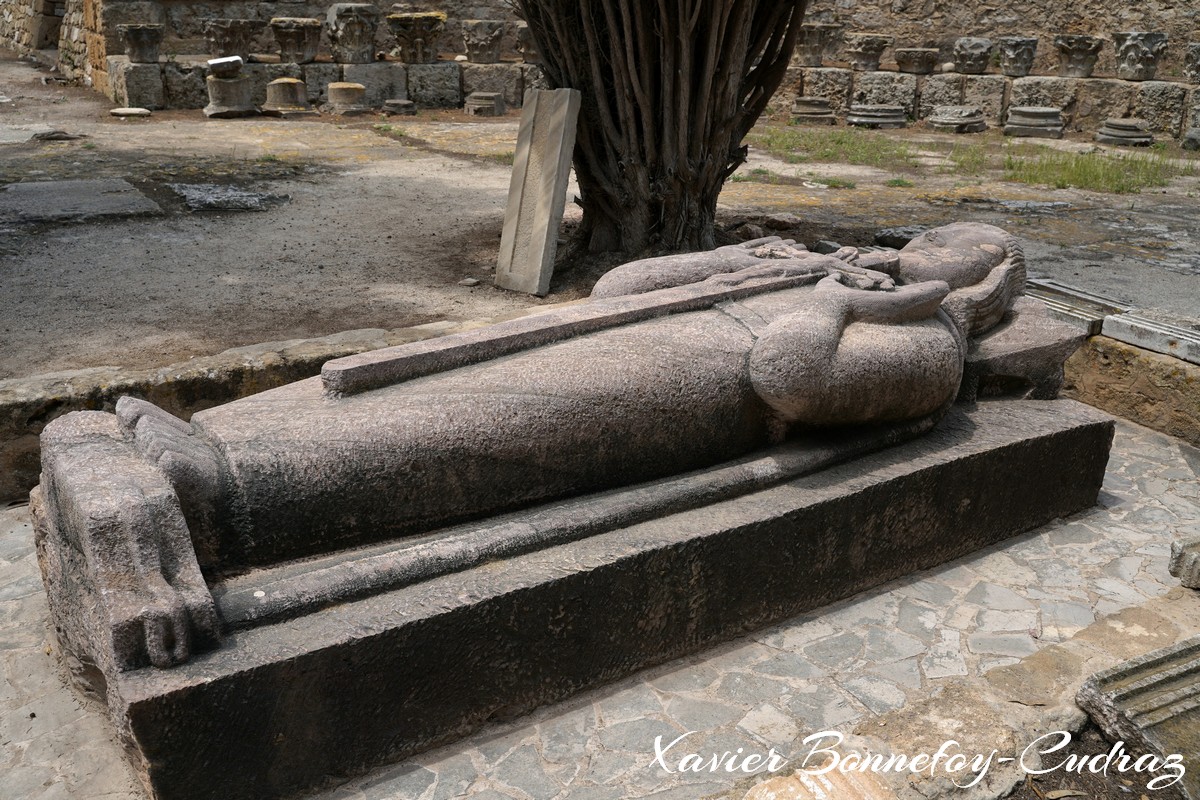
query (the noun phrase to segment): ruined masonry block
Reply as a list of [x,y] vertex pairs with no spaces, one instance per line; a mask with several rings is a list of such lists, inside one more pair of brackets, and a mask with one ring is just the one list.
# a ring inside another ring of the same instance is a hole
[[853,104],[876,105],[888,105],[901,106],[908,117],[913,118],[916,112],[917,92],[917,75],[904,73],[879,71],[853,73]]
[[157,64],[131,64],[126,56],[114,56],[107,59],[110,91],[109,95],[114,102],[123,107],[134,107],[150,109],[160,109],[165,107],[163,77],[161,66]]
[[464,95],[479,93],[502,93],[505,103],[510,107],[520,107],[525,87],[524,86],[522,64],[482,64],[464,63],[462,67],[462,90]]
[[164,86],[165,96],[164,100],[166,108],[177,109],[202,109],[208,102],[205,80],[206,71],[204,66],[199,64],[183,64],[175,62],[169,62],[163,65]]
[[1187,88],[1182,84],[1160,81],[1146,81],[1138,88],[1135,100],[1134,115],[1147,121],[1150,130],[1176,138],[1181,135],[1185,114],[1185,106],[1187,99]]
[[837,68],[804,68],[800,95],[821,98],[827,100],[835,114],[844,115],[849,109],[852,88],[853,74],[850,70]]
[[532,89],[549,89],[550,85],[541,66],[534,64],[521,64],[523,90],[528,91]]
[[1001,75],[966,75],[964,82],[964,104],[980,108],[989,122],[996,124],[1001,123],[1005,105],[1005,100],[1008,90],[1010,79]]
[[1200,88],[1194,88],[1189,91],[1186,121],[1185,129],[1189,129],[1200,128]]
[[266,86],[272,81],[282,77],[302,78],[302,70],[300,65],[294,64],[262,64],[253,63],[242,66],[242,74],[248,76],[251,81],[251,102],[256,106],[261,106],[266,100]]
[[1081,86],[1093,82],[1075,78],[1035,76],[1013,79],[1009,105],[1019,107],[1049,107],[1061,109],[1064,121],[1069,123],[1073,118]]
[[408,99],[407,74],[405,65],[393,62],[379,62],[370,64],[346,64],[343,69],[343,81],[362,84],[365,88],[364,104],[371,108],[381,108],[387,100],[400,99]]
[[1112,118],[1125,118],[1131,116],[1138,88],[1136,84],[1126,81],[1110,79],[1077,80],[1078,92],[1076,97],[1074,113],[1071,118],[1074,128],[1081,130],[1095,130],[1106,120]]
[[463,102],[462,75],[461,65],[456,62],[431,64],[418,64],[408,65],[408,87],[409,99],[413,100],[418,106],[452,108],[461,106]]
[[963,104],[963,76],[956,74],[935,75],[923,76],[918,83],[919,98],[918,103],[918,116],[923,119],[929,116],[937,106],[957,106]]
[[302,74],[307,86],[309,99],[312,103],[324,103],[327,99],[327,86],[331,83],[342,81],[342,65],[338,64],[318,63],[310,63],[302,66]]

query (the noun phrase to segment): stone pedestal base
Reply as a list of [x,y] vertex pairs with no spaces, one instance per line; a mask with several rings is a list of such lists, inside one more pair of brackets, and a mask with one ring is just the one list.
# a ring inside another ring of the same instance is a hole
[[1154,143],[1154,137],[1148,130],[1145,122],[1135,118],[1126,118],[1122,119],[1108,119],[1097,133],[1095,138],[1098,143],[1116,146],[1148,146]]
[[1064,125],[1060,108],[1031,106],[1029,107],[1013,107],[1009,109],[1007,122],[1003,130],[1005,136],[1061,139],[1064,131]]
[[210,103],[203,109],[206,116],[216,118],[235,118],[255,115],[259,112],[252,102],[253,92],[253,80],[248,76],[241,76],[233,78],[219,78],[210,74],[206,79]]
[[[148,668],[106,675],[109,707],[139,769],[157,799],[212,798],[265,800],[291,795],[462,737],[473,730],[760,627],[804,613],[901,576],[951,560],[1094,504],[1103,479],[1114,426],[1107,416],[1072,401],[1003,401],[954,410],[926,436],[768,489],[340,604],[287,620],[240,631],[220,648],[171,669]],[[659,483],[582,499],[580,518],[653,495]],[[42,563],[56,563],[67,543],[48,536],[40,542]],[[223,604],[232,587],[214,585],[212,594]],[[705,481],[707,470],[674,480]],[[272,580],[256,572],[238,581]],[[348,570],[357,556],[344,553]]]
[[849,125],[874,129],[884,129],[905,128],[908,122],[902,106],[894,105],[852,105],[846,121]]

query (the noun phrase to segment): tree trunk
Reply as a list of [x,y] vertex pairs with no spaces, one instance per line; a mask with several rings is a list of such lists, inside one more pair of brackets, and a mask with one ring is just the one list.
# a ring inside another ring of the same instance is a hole
[[746,150],[741,144],[785,76],[808,0],[515,0],[540,49],[550,85],[581,90],[582,102],[574,159],[584,217],[576,243],[593,252],[621,251],[632,256],[714,248],[716,200],[726,179],[745,160]]

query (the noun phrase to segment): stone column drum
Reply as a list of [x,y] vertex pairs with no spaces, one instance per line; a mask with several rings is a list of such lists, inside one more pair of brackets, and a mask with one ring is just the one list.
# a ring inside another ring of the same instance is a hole
[[260,20],[242,19],[217,19],[207,21],[203,27],[213,59],[218,59],[238,56],[245,62],[249,62],[250,50],[254,39],[265,27],[266,23]]
[[1000,65],[1002,74],[1009,77],[1024,77],[1029,75],[1032,69],[1037,50],[1038,38],[1021,36],[1008,36],[997,39],[1000,53]]
[[936,48],[897,48],[894,52],[899,72],[924,75],[932,73],[938,64],[939,52]]
[[445,25],[447,14],[440,12],[427,12],[423,13],[394,13],[387,16],[387,23],[397,45],[392,54],[407,64],[417,64],[434,63],[438,60],[437,40]]
[[1082,78],[1091,77],[1099,54],[1103,46],[1104,40],[1094,36],[1073,34],[1059,34],[1053,40],[1060,53],[1059,75],[1063,77]]
[[846,51],[849,63],[855,71],[875,71],[879,70],[882,53],[895,42],[893,36],[877,34],[856,33],[847,35],[846,40]]
[[254,115],[259,112],[253,103],[253,85],[251,77],[239,74],[243,63],[241,56],[229,56],[208,61],[209,74],[206,78],[209,103],[204,109],[205,116],[216,118],[234,118]]
[[380,13],[376,6],[363,3],[337,3],[329,7],[326,19],[326,27],[331,46],[333,60],[338,63],[372,63],[375,59],[375,36]]
[[464,41],[468,62],[486,64],[499,62],[501,53],[501,41],[504,31],[504,22],[499,20],[463,20],[462,25]]
[[801,26],[793,61],[793,65],[808,67],[820,67],[824,65],[824,52],[836,32],[841,26],[830,23],[807,23]]
[[323,25],[318,18],[277,17],[271,19],[270,24],[275,39],[279,47],[281,63],[307,64],[314,61],[318,53]]
[[160,24],[120,24],[117,28],[124,44],[126,54],[132,63],[158,63],[160,46],[164,32],[164,26]]
[[1160,59],[1167,49],[1168,36],[1164,33],[1130,32],[1113,33],[1113,38],[1116,50],[1118,77],[1124,80],[1137,81],[1145,81],[1154,79]]
[[266,87],[266,100],[261,111],[265,115],[287,118],[301,116],[314,116],[318,113],[309,105],[307,90],[307,84],[302,80],[296,78],[285,77],[269,82]]
[[964,74],[975,75],[985,73],[989,65],[992,51],[992,41],[986,38],[978,37],[962,37],[956,40],[954,47],[954,57],[955,71]]
[[365,97],[366,89],[363,84],[351,82],[331,82],[326,89],[329,102],[328,110],[335,114],[347,116],[367,113],[370,109],[365,105]]

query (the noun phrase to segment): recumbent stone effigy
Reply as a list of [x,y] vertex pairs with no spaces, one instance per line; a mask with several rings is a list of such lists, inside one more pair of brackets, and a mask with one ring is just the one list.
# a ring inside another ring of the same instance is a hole
[[147,786],[157,798],[286,796],[447,741],[484,724],[959,555],[1095,503],[1113,430],[1108,419],[1073,402],[1010,400],[956,407],[966,363],[979,344],[1024,324],[1009,313],[1025,287],[1025,262],[1016,239],[991,225],[961,224],[928,231],[897,252],[840,251],[825,257],[778,238],[624,265],[601,278],[588,302],[461,334],[333,360],[316,377],[197,413],[188,423],[140,399],[123,398],[115,412],[76,412],[51,422],[43,432],[43,480],[32,496],[38,551],[56,634],[74,674],[102,696]]

